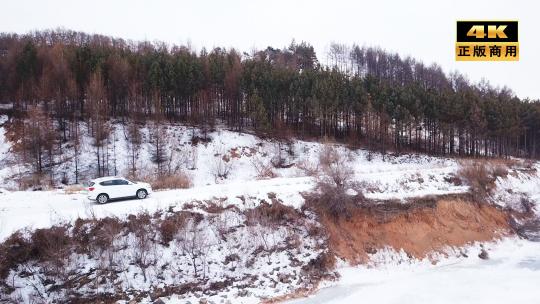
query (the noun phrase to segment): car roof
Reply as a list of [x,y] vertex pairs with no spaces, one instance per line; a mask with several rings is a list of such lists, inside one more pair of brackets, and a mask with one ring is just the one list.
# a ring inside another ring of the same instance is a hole
[[91,182],[93,182],[97,183],[110,180],[119,179],[125,179],[124,177],[118,176],[108,176],[106,177],[102,177],[91,180]]

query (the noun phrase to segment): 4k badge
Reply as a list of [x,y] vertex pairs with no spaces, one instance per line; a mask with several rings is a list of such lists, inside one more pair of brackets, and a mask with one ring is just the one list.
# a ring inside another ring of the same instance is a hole
[[457,61],[519,61],[518,25],[518,21],[457,21],[457,35],[455,51]]

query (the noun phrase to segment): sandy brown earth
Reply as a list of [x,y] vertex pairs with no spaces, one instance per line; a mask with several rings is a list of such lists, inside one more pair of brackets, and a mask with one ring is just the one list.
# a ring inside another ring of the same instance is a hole
[[337,220],[329,218],[320,219],[327,230],[330,248],[335,252],[337,256],[343,258],[353,264],[368,262],[368,253],[375,253],[378,249],[388,246],[398,250],[403,249],[409,256],[417,258],[426,258],[430,252],[441,252],[446,248],[455,246],[459,247],[475,241],[488,241],[513,233],[509,223],[509,215],[501,209],[491,205],[473,203],[461,198],[444,198],[435,200],[432,204],[424,204],[419,207],[408,210],[389,212],[364,208],[355,211],[350,218]]

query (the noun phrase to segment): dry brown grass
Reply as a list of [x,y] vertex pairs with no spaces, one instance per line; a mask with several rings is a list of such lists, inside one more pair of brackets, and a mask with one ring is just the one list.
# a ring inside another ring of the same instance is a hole
[[522,165],[522,161],[516,159],[512,159],[508,158],[507,159],[503,158],[493,158],[495,159],[490,159],[480,160],[483,162],[487,164],[487,165],[496,166],[500,166],[508,168],[514,168]]
[[184,189],[193,187],[192,179],[190,175],[183,171],[178,171],[174,173],[168,174],[155,174],[150,168],[145,168],[140,170],[135,174],[131,173],[125,176],[130,180],[135,181],[143,181],[151,184],[151,185],[154,190],[169,189]]
[[494,180],[484,162],[473,162],[461,167],[461,168],[458,172],[458,176],[470,187],[470,191],[473,196],[474,200],[478,201],[482,201],[486,199],[489,193],[494,186]]
[[264,226],[269,226],[282,224],[289,223],[294,223],[303,216],[301,213],[292,207],[286,206],[276,200],[271,204],[262,201],[256,208],[246,210],[245,213],[246,217],[246,221],[248,225],[255,225],[260,224]]
[[85,190],[85,188],[84,186],[79,184],[74,184],[76,185],[70,185],[65,187],[64,189],[64,193],[69,194],[74,194],[79,192]]
[[503,165],[494,165],[496,166],[492,167],[492,174],[494,178],[502,177],[506,177],[508,174],[509,170],[507,166]]
[[180,173],[169,175],[163,175],[156,178],[151,181],[152,188],[156,190],[165,189],[183,189],[190,188],[193,186],[191,178],[186,174],[182,172],[178,172]]
[[516,162],[512,160],[502,160],[487,160],[465,161],[460,162],[461,167],[457,174],[457,176],[466,184],[470,186],[470,191],[473,196],[473,199],[478,202],[485,201],[491,192],[495,187],[495,181],[500,177],[506,177],[509,172],[509,168],[516,166]]

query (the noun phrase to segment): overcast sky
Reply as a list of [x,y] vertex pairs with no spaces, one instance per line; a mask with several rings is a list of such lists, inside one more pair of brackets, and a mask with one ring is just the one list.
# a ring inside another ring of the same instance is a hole
[[[219,46],[232,47],[245,51],[268,46],[281,47],[288,46],[292,39],[307,41],[315,46],[319,59],[325,63],[326,51],[331,42],[376,46],[421,60],[426,64],[437,63],[447,71],[458,70],[475,82],[484,78],[498,86],[507,85],[520,97],[540,98],[540,84],[538,74],[540,67],[540,4],[533,0],[447,1],[404,1],[384,1],[380,0],[364,1],[275,0],[269,1],[244,0],[210,1],[181,1],[97,0],[87,1],[65,0],[9,0],[2,3],[0,13],[0,31],[23,33],[33,30],[63,28],[136,40],[159,40],[177,44],[191,43],[195,48]],[[462,19],[498,19],[519,21],[520,62],[456,62],[454,57],[455,31],[455,22]]]

